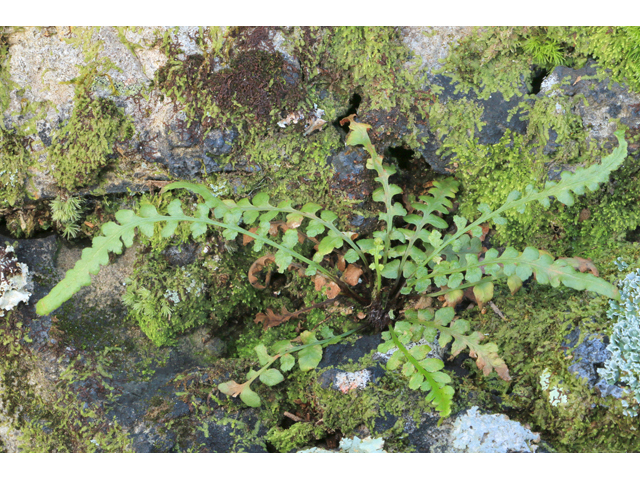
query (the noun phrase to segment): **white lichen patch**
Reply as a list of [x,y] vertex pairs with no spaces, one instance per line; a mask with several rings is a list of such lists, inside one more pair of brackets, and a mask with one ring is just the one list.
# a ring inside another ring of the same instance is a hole
[[[604,368],[598,369],[598,375],[611,386],[620,383],[625,385],[624,392],[628,395],[632,395],[633,399],[631,403],[627,400],[622,400],[625,416],[637,416],[640,409],[640,275],[640,269],[637,270],[628,274],[623,281],[619,282],[620,292],[620,301],[610,300],[610,307],[607,313],[609,319],[616,319],[607,349],[612,354],[605,364]],[[624,264],[620,263],[619,268]]]
[[453,440],[452,444],[454,451],[472,453],[500,453],[515,452],[534,453],[538,446],[532,444],[540,441],[540,435],[532,432],[527,428],[523,427],[520,423],[511,420],[505,415],[491,414],[485,415],[478,413],[478,407],[472,407],[467,414],[456,419],[451,435]]
[[354,389],[364,389],[371,379],[371,372],[365,369],[357,372],[343,372],[337,373],[334,382],[334,387],[344,393],[346,393]]
[[0,247],[0,317],[4,316],[5,311],[10,311],[21,302],[27,303],[31,295],[31,285],[29,279],[29,270],[26,264],[17,262],[13,246],[7,246],[5,247]]
[[[430,342],[424,339],[421,339],[417,342],[412,342],[405,345],[408,351],[409,350],[414,347],[418,346],[427,345],[431,348],[431,351],[427,354],[427,358],[438,358],[442,359],[444,354],[444,350],[440,347],[437,340],[438,338],[436,335],[436,339],[432,342]],[[389,349],[386,353],[376,352],[373,355],[373,359],[376,360],[388,361],[389,359],[399,348],[393,348]]]
[[549,390],[549,401],[552,406],[558,406],[562,404],[566,404],[568,402],[567,395],[564,389],[557,385],[550,386],[551,372],[546,368],[540,376],[539,381],[543,391]]
[[551,74],[546,76],[543,80],[540,87],[540,92],[545,94],[551,97],[556,96],[560,94],[558,87],[560,86],[560,79],[556,73]]
[[352,439],[344,438],[340,441],[339,450],[329,450],[316,447],[300,451],[297,453],[388,453],[383,450],[384,446],[384,439],[380,438],[373,439],[369,436],[363,439],[356,436]]

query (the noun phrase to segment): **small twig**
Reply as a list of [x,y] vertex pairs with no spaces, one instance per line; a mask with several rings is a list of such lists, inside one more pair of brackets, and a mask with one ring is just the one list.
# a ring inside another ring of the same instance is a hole
[[499,309],[492,301],[490,301],[488,302],[494,312],[502,319],[506,321],[509,321]]
[[287,417],[297,422],[302,422],[303,420],[302,418],[295,415],[286,411],[282,414]]

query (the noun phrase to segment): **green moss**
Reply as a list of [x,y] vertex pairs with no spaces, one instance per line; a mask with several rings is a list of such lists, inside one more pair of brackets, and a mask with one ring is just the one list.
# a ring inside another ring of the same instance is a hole
[[[15,29],[11,27],[0,27],[0,208],[7,207],[20,207],[27,195],[28,168],[34,164],[36,155],[33,155],[33,144],[39,141],[32,136],[35,131],[36,121],[44,116],[41,105],[28,102],[24,97],[24,89],[19,89],[17,84],[11,80],[9,58],[9,46],[8,37]],[[22,108],[10,118],[5,118],[11,100],[10,96],[13,91]]]
[[[590,165],[606,153],[604,149],[587,140],[587,132],[579,115],[574,113],[585,99],[580,96],[568,97],[551,94],[526,100],[510,113],[528,121],[527,132],[522,135],[507,131],[499,143],[492,145],[481,145],[473,134],[482,128],[481,112],[475,101],[462,99],[445,103],[436,102],[431,108],[430,123],[442,142],[440,155],[455,154],[456,177],[461,181],[463,193],[460,199],[460,212],[469,218],[477,218],[477,206],[483,202],[494,208],[500,206],[512,190],[523,191],[528,184],[541,188],[552,173],[571,168],[575,165]],[[571,208],[555,204],[547,212],[538,204],[528,206],[525,213],[507,212],[508,225],[496,227],[498,234],[494,241],[520,248],[529,245],[551,250],[560,255],[579,255],[607,249],[610,244],[638,226],[640,218],[634,203],[637,196],[636,170],[630,158],[623,168],[613,174],[609,187],[579,197]],[[532,61],[520,46],[531,32],[515,33],[517,29],[490,29],[455,48],[450,59],[455,63],[457,54],[461,59],[479,45],[492,45],[493,58],[520,58]],[[477,75],[495,80],[493,73],[483,63],[466,81],[457,74],[453,75],[456,80],[480,86]],[[505,85],[497,84],[483,91],[493,93],[497,89],[507,96],[508,89]],[[515,74],[519,69],[517,61],[512,67]]]
[[581,31],[582,27],[487,27],[476,30],[473,34],[462,39],[459,44],[453,47],[441,71],[457,82],[456,91],[468,92],[472,90],[482,99],[488,99],[491,94],[500,90],[507,101],[524,87],[531,89],[534,68],[551,69],[556,66],[563,65],[579,68],[587,61],[587,54],[583,49],[577,48],[586,33]]
[[[206,294],[210,287],[208,276],[209,269],[194,264],[181,267],[171,267],[165,259],[158,255],[147,255],[137,266],[128,282],[127,291],[122,300],[129,308],[129,316],[139,325],[142,330],[156,345],[160,346],[172,343],[176,335],[197,326],[208,323],[210,315],[214,309],[213,299]],[[216,264],[209,268],[217,268]]]
[[12,207],[21,205],[26,195],[26,190],[27,170],[32,161],[31,157],[26,147],[25,138],[12,131],[0,127],[0,173],[0,208],[9,206]]
[[288,453],[293,450],[298,450],[313,443],[315,440],[319,440],[326,436],[326,430],[316,426],[312,423],[300,422],[293,424],[290,428],[286,429],[278,427],[271,429],[266,436],[266,440],[271,443],[278,452]]
[[[10,78],[9,51],[9,42],[8,38],[11,28],[9,27],[2,27],[0,30],[0,112],[5,112],[10,102],[10,93],[12,85]],[[0,127],[4,127],[3,119],[0,116]]]
[[112,162],[115,157],[115,145],[124,142],[133,136],[133,124],[115,104],[112,100],[95,97],[88,93],[76,95],[73,113],[68,123],[54,135],[52,145],[48,148],[49,161],[54,168],[53,175],[59,186],[70,191],[96,182],[96,178],[105,166]]
[[501,92],[507,101],[523,87],[531,83],[530,61],[513,54],[519,49],[521,36],[516,28],[508,27],[503,28],[499,27],[477,30],[473,34],[461,39],[458,45],[452,48],[441,70],[457,82],[456,92],[460,91],[465,93],[473,90],[480,99],[488,99],[491,94],[497,91]]
[[483,99],[495,91],[502,91],[507,99],[524,83],[531,85],[531,66],[549,70],[561,65],[580,69],[590,57],[595,58],[601,66],[608,70],[615,81],[625,82],[637,92],[640,87],[640,27],[616,27],[602,26],[598,27],[492,27],[484,28],[462,40],[447,59],[445,69],[459,82],[461,91],[475,90]]
[[388,110],[399,105],[401,97],[407,93],[406,89],[411,87],[412,75],[402,67],[410,59],[410,52],[402,42],[401,29],[394,27],[346,27],[335,27],[324,33],[322,40],[318,47],[318,53],[325,68],[333,75],[339,76],[339,80],[333,86],[346,95],[356,92],[366,95],[366,108]]
[[429,108],[429,120],[432,131],[441,142],[441,146],[436,153],[444,157],[451,154],[463,154],[468,150],[477,147],[474,137],[476,133],[481,131],[487,123],[480,121],[484,110],[482,106],[475,102],[462,99],[458,100],[450,100],[444,104],[438,101]]
[[604,68],[609,69],[614,80],[627,83],[634,91],[640,91],[640,27],[635,26],[611,27],[604,26],[600,27],[585,27],[587,39],[583,48],[593,55]]
[[36,390],[29,379],[34,370],[35,360],[29,348],[29,329],[21,323],[14,320],[11,311],[7,316],[0,318],[0,383],[5,387],[0,390],[0,400],[3,406],[3,414],[8,420],[5,426],[20,431],[19,446],[21,452],[119,452],[130,451],[130,442],[117,423],[110,423],[95,406],[86,407],[78,397],[74,384],[81,379],[95,378],[103,387],[110,388],[100,373],[100,362],[89,364],[85,362],[81,372],[77,370],[78,366],[74,361],[63,372],[59,383],[47,386],[41,383]]
[[[570,350],[560,348],[567,334],[576,327],[580,327],[582,337],[590,333],[608,334],[608,323],[606,319],[607,299],[592,294],[576,292],[565,289],[555,290],[532,283],[512,297],[504,287],[496,295],[493,301],[507,319],[502,319],[491,312],[483,315],[473,311],[462,314],[498,344],[501,356],[508,365],[512,381],[508,383],[502,381],[494,374],[484,377],[468,359],[466,366],[472,374],[466,379],[458,379],[456,400],[461,408],[477,404],[494,409],[509,407],[509,417],[531,425],[531,430],[541,432],[544,439],[560,451],[573,452],[599,452],[636,451],[640,446],[633,420],[623,416],[620,402],[609,397],[604,399],[568,370],[573,360]],[[625,259],[640,257],[640,247],[636,244],[618,244],[614,251],[595,260],[603,278],[615,282],[621,275],[613,264],[616,254],[622,254]],[[567,403],[554,404],[550,401],[549,390],[544,388],[540,381],[542,374],[550,374],[550,384],[560,387],[567,398]]]

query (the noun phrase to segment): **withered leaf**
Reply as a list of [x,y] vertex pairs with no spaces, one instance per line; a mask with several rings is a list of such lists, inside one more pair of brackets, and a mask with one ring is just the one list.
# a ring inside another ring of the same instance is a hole
[[465,347],[469,347],[469,356],[476,359],[477,367],[482,370],[485,376],[489,375],[493,369],[504,381],[510,381],[509,371],[507,366],[504,361],[499,357],[497,345],[493,343],[481,344],[485,337],[481,332],[475,331],[468,335],[455,335],[456,339],[451,348],[451,353],[452,357],[457,356]]
[[333,299],[337,297],[341,290],[339,286],[335,282],[331,281],[328,282],[324,276],[320,275],[315,275],[314,280],[314,286],[316,291],[321,291],[323,286],[327,286],[326,294],[328,299]]
[[256,323],[263,323],[263,329],[266,330],[269,328],[277,326],[293,318],[297,317],[303,313],[303,311],[291,312],[287,311],[286,307],[282,307],[281,314],[276,314],[272,309],[268,308],[266,314],[262,313],[258,313],[253,321]]
[[354,264],[349,264],[344,272],[342,276],[342,280],[349,285],[353,286],[357,285],[360,277],[363,273],[362,269]]
[[346,262],[344,259],[344,255],[338,255],[338,260],[336,264],[336,266],[340,272],[345,272]]
[[[511,379],[508,368],[504,361],[499,357],[497,351],[494,351],[490,347],[496,345],[492,344],[485,344],[483,349],[476,351],[470,348],[469,356],[472,358],[476,358],[477,367],[482,370],[484,375],[486,376],[490,374],[492,370],[495,370],[499,377],[506,381],[510,381]],[[497,346],[494,348],[497,350]]]
[[341,291],[340,287],[334,282],[330,282],[328,285],[328,290],[327,288],[326,294],[328,299],[333,299],[337,297]]
[[[261,290],[266,288],[270,284],[271,273],[268,272],[265,279],[265,285],[260,284],[257,274],[269,263],[275,263],[275,254],[268,254],[261,257],[254,262],[249,269],[248,274],[249,283],[255,288]],[[297,269],[300,278],[305,276],[305,267],[296,263],[291,263],[286,270]]]
[[[246,245],[254,240],[254,238],[249,236],[245,234],[243,234],[243,246]],[[249,232],[254,233],[256,233],[258,228],[259,227],[251,227],[253,228],[249,229]]]
[[265,285],[260,284],[258,279],[256,275],[259,272],[265,267],[267,263],[275,263],[275,255],[271,254],[268,254],[261,257],[254,262],[249,269],[248,274],[248,278],[250,283],[254,288],[259,289],[265,289],[269,283],[270,279],[270,273],[271,272],[267,273]]
[[591,215],[590,210],[587,208],[585,208],[580,212],[579,217],[579,221],[583,222],[589,219]]
[[321,130],[323,125],[327,122],[326,121],[320,118],[315,120],[314,120],[305,131],[303,135],[304,136],[310,135],[313,131],[317,130]]
[[461,302],[464,297],[464,292],[459,289],[454,290],[448,290],[444,295],[446,302],[446,306],[454,307]]
[[246,384],[238,384],[232,380],[227,382],[219,384],[218,388],[223,394],[229,395],[233,397],[237,397],[242,391],[245,388]]
[[419,300],[417,302],[413,308],[416,310],[419,310],[427,308],[432,306],[433,301],[433,297],[424,296],[420,296]]
[[565,260],[568,265],[579,271],[584,274],[587,270],[595,276],[598,277],[599,275],[598,270],[590,259],[586,259],[579,257],[560,257],[559,259]]
[[339,122],[341,126],[343,126],[348,123],[354,122],[355,120],[356,114],[353,114],[346,117],[345,117]]
[[274,222],[270,222],[269,234],[272,236],[277,236],[279,227],[283,229],[283,233],[287,231],[289,229],[288,228],[284,222],[276,221],[272,221]]

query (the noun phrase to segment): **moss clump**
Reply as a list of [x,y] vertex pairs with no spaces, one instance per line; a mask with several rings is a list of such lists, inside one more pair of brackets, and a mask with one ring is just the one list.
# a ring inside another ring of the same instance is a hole
[[173,267],[160,255],[149,255],[138,263],[128,283],[127,292],[122,299],[129,308],[129,316],[137,322],[144,333],[158,346],[171,344],[176,335],[197,326],[206,324],[213,309],[213,300],[208,294],[209,284],[205,270],[196,265]]
[[239,51],[230,59],[227,68],[221,69],[215,51],[202,55],[192,55],[183,61],[176,59],[178,47],[168,44],[170,59],[156,74],[157,85],[162,92],[185,107],[189,123],[195,120],[201,122],[206,129],[228,123],[244,123],[264,125],[277,116],[296,108],[304,97],[304,91],[293,67],[286,62],[281,54],[259,50]]
[[507,100],[523,85],[531,86],[532,77],[536,69],[550,70],[561,65],[580,69],[589,58],[595,58],[614,80],[627,83],[634,91],[640,91],[640,27],[555,27],[493,27],[481,29],[461,41],[459,46],[455,47],[446,62],[445,70],[460,83],[459,89],[463,91],[475,90],[481,98],[486,98],[495,91],[501,91]]
[[635,26],[611,27],[587,27],[587,39],[584,48],[597,59],[602,66],[610,70],[613,77],[616,81],[625,82],[635,91],[640,91],[640,27]]
[[[617,171],[612,173],[608,186],[576,198],[574,205],[570,207],[554,204],[549,210],[545,210],[538,204],[530,205],[523,214],[513,211],[504,213],[509,223],[503,226],[496,226],[498,236],[493,240],[519,248],[528,245],[535,245],[544,249],[552,249],[560,255],[583,255],[593,256],[607,251],[628,232],[640,226],[640,212],[635,208],[640,186],[637,181],[640,170],[634,158],[630,156]],[[463,148],[456,148],[458,167],[455,175],[464,185],[460,209],[462,214],[471,218],[477,216],[477,205],[485,203],[494,209],[503,204],[511,190],[523,191],[530,183],[540,188],[548,179],[549,172],[554,170],[571,169],[572,164],[589,164],[602,155],[600,150],[593,145],[587,148],[583,132],[579,131],[563,137],[556,151],[550,155],[544,155],[545,138],[507,132],[496,145],[481,145],[472,140]]]
[[28,140],[14,132],[5,129],[0,126],[0,207],[12,207],[21,205],[25,196],[25,187],[27,176],[27,169],[31,162],[31,157],[27,150]]
[[269,430],[266,440],[271,443],[278,452],[287,453],[293,450],[298,450],[313,443],[316,440],[320,440],[326,436],[326,432],[323,428],[315,426],[313,423],[300,422],[294,424],[286,430],[279,427]]
[[8,422],[4,425],[11,429],[19,431],[18,448],[23,452],[125,452],[130,450],[130,441],[117,424],[113,424],[105,418],[99,408],[84,406],[78,395],[75,382],[79,380],[95,380],[104,388],[111,388],[102,380],[99,364],[94,363],[93,367],[80,373],[74,361],[68,366],[56,385],[39,384],[37,391],[29,380],[34,372],[35,359],[30,349],[29,328],[17,319],[15,312],[10,312],[6,317],[0,317],[0,383],[3,387],[0,391],[0,402],[3,407],[3,415]]
[[365,94],[367,99],[367,109],[390,109],[398,105],[403,96],[411,86],[412,75],[403,68],[404,63],[409,60],[410,52],[403,43],[400,29],[395,27],[334,27],[325,33],[317,49],[325,68],[332,75],[339,76],[339,80],[332,86],[349,95],[355,91]]
[[480,104],[463,99],[458,100],[450,100],[445,103],[437,101],[429,108],[429,120],[435,134],[441,142],[441,146],[436,153],[444,157],[452,154],[461,153],[473,148],[475,134],[480,131],[487,124],[481,120],[484,109]]
[[280,304],[252,287],[246,279],[246,274],[253,259],[241,255],[224,254],[220,255],[212,253],[198,256],[192,263],[185,265],[172,265],[163,253],[152,253],[147,250],[145,256],[137,264],[133,273],[128,281],[127,292],[122,299],[129,308],[129,317],[138,323],[143,332],[158,346],[173,344],[177,335],[195,327],[207,325],[214,329],[234,319],[249,321],[270,301]]
[[[11,81],[9,61],[9,49],[8,36],[10,32],[10,27],[0,27],[0,208],[8,206],[12,207],[21,205],[26,194],[27,169],[32,164],[32,158],[28,150],[31,141],[27,136],[34,123],[33,119],[25,125],[17,126],[10,128],[6,125],[4,115],[10,103],[10,92],[17,90],[17,85]],[[24,108],[23,114],[31,113],[30,108]]]
[[[5,112],[10,102],[10,93],[13,86],[10,77],[9,54],[9,42],[8,38],[11,31],[11,27],[0,27],[0,112]],[[0,127],[4,127],[3,119],[0,116]]]
[[70,191],[95,183],[97,176],[106,165],[116,158],[115,153],[117,144],[122,143],[131,138],[133,134],[133,124],[115,104],[112,100],[96,97],[87,92],[76,96],[73,113],[68,123],[57,132],[48,150],[49,160],[53,168],[53,175],[59,186]]
[[[462,182],[461,213],[471,218],[476,217],[478,204],[485,203],[494,209],[503,203],[511,190],[523,191],[529,183],[539,188],[553,176],[576,165],[588,166],[606,154],[606,149],[587,139],[587,131],[578,112],[585,99],[581,94],[570,97],[555,94],[554,90],[545,95],[525,95],[523,101],[510,113],[528,121],[526,133],[522,134],[507,131],[496,145],[481,145],[474,133],[483,126],[473,100],[466,99],[438,102],[432,106],[429,120],[442,142],[439,155],[455,155],[456,177]],[[529,245],[552,250],[561,255],[592,255],[604,252],[614,243],[640,224],[640,214],[635,207],[638,189],[636,162],[630,157],[622,168],[612,174],[609,186],[579,197],[571,208],[557,205],[546,211],[539,205],[531,205],[524,214],[508,212],[509,225],[496,227],[498,234],[493,240],[519,248]],[[551,68],[553,55],[542,48],[532,48],[532,42],[555,45],[559,50],[556,60],[565,65],[578,66],[585,61],[584,29],[548,28],[510,28],[488,28],[478,35],[467,38],[453,49],[444,70],[459,83],[456,88],[465,91],[472,89],[483,99],[499,90],[505,98],[515,93],[522,74],[538,67]],[[501,68],[504,79],[494,71]],[[635,138],[630,132],[627,137],[630,142]],[[467,63],[460,61],[468,58],[473,60]]]
[[[502,357],[508,365],[512,381],[508,384],[501,382],[495,374],[485,377],[476,370],[472,360],[467,360],[470,376],[458,380],[456,400],[461,408],[468,401],[475,405],[479,403],[491,409],[509,409],[509,417],[531,425],[531,430],[540,432],[545,439],[559,451],[570,452],[606,452],[637,451],[640,445],[636,430],[637,421],[624,416],[620,401],[610,397],[602,398],[596,389],[590,389],[584,380],[567,370],[575,360],[571,350],[563,347],[567,335],[578,326],[583,336],[594,333],[608,335],[610,322],[606,319],[607,299],[590,293],[576,292],[565,289],[553,290],[546,286],[530,284],[512,297],[505,291],[492,300],[507,319],[502,319],[490,311],[485,315],[467,310],[462,315],[496,341]],[[623,243],[616,245],[615,252],[594,259],[600,270],[600,276],[612,282],[624,276],[613,264],[616,254],[626,259],[637,259],[640,255],[639,244]],[[555,401],[551,398],[549,385],[554,386],[566,396]]]
[[537,69],[551,69],[556,66],[562,65],[579,68],[587,61],[587,54],[583,49],[579,49],[576,35],[585,35],[579,31],[582,27],[490,27],[476,30],[473,35],[466,36],[451,51],[441,72],[453,78],[458,84],[455,90],[465,92],[474,91],[479,98],[486,99],[496,91],[500,91],[507,101],[524,87],[531,91],[533,77]]

